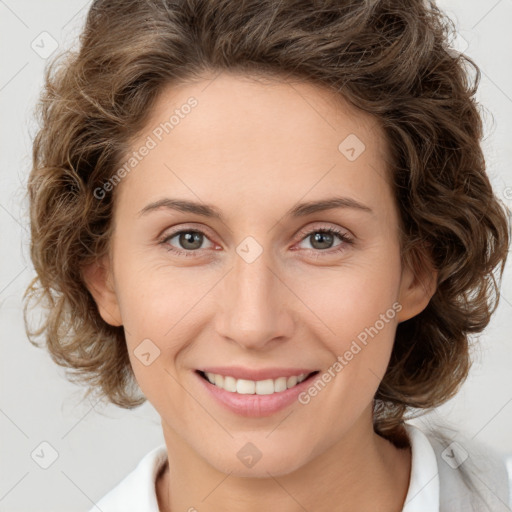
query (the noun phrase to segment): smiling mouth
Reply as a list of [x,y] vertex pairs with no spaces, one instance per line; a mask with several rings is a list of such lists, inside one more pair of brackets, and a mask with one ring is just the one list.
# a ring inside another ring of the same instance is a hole
[[308,374],[303,374],[296,376],[284,377],[280,377],[276,379],[268,379],[257,381],[242,379],[236,379],[231,376],[225,376],[208,372],[206,373],[200,370],[196,370],[197,373],[211,384],[226,391],[239,394],[246,394],[269,395],[282,392],[294,387],[299,384],[314,377],[319,371],[314,371]]

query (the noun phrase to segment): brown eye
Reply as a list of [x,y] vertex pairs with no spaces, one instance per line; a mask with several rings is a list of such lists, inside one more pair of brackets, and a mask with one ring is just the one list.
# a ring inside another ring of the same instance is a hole
[[314,249],[327,249],[331,248],[335,238],[333,234],[325,232],[321,232],[319,231],[309,236],[310,243]]
[[183,248],[189,250],[195,250],[200,248],[203,241],[203,237],[202,233],[189,231],[190,232],[182,232],[177,235],[179,244]]
[[[337,248],[329,253],[341,251],[345,249],[347,245],[353,243],[352,239],[344,233],[334,228],[323,228],[309,231],[310,232],[302,232],[303,237],[302,241],[308,240],[311,247],[306,247],[306,249],[318,252],[327,251],[333,247]],[[336,238],[340,240],[340,242],[336,244],[335,242]]]
[[[168,251],[174,252],[178,254],[191,255],[190,253],[197,252],[206,247],[202,247],[205,240],[209,240],[205,233],[197,230],[182,230],[166,236],[159,242],[164,245]],[[211,246],[212,248],[214,244],[210,242]],[[175,239],[174,243],[170,242]]]

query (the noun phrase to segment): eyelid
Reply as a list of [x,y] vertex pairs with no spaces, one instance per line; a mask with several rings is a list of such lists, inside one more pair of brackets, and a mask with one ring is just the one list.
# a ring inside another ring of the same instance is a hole
[[163,230],[157,237],[160,241],[162,238],[166,238],[171,237],[183,231],[196,231],[208,235],[208,238],[214,238],[211,230],[203,225],[194,223],[184,223],[186,224],[179,223],[174,226],[168,227]]
[[355,238],[349,230],[336,225],[320,223],[320,225],[316,224],[308,227],[302,228],[298,233],[299,241],[302,241],[304,237],[309,235],[313,232],[320,231],[332,231],[339,235],[343,235],[352,240]]

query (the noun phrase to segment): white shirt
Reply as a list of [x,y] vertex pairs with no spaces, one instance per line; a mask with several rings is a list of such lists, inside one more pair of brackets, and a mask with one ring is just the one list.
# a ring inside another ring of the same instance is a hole
[[[402,512],[479,512],[486,509],[469,488],[467,482],[471,479],[480,492],[484,494],[487,505],[494,512],[510,512],[510,489],[505,465],[498,460],[485,458],[488,454],[487,450],[479,452],[478,448],[470,447],[471,443],[453,443],[446,445],[432,434],[428,436],[417,427],[406,423],[405,425],[411,446],[412,460],[409,486]],[[135,469],[101,499],[89,512],[159,512],[155,485],[157,476],[167,460],[166,445],[162,444],[151,451],[142,458]],[[482,464],[485,459],[489,464]]]
[[437,462],[434,450],[427,437],[416,427],[406,424],[406,428],[411,448],[412,459],[409,486],[402,512],[439,512],[440,492],[438,469]]

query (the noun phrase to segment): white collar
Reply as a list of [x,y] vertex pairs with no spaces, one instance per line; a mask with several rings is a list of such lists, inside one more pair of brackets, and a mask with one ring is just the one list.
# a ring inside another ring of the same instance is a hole
[[440,493],[439,474],[436,456],[433,448],[430,442],[424,433],[416,427],[410,424],[404,423],[411,446],[412,457],[411,466],[411,472],[409,486],[402,512],[439,512]]
[[167,460],[167,452],[165,444],[161,444],[152,450],[143,457],[135,468],[119,483],[110,491],[95,505],[87,512],[159,512],[158,504],[155,485],[157,476],[163,466]]
[[[166,444],[161,444],[152,450],[143,457],[133,471],[129,474],[87,512],[159,512],[155,486],[156,477],[167,460]],[[416,427],[406,423],[405,425],[410,442],[412,455],[410,484],[402,512],[439,512],[439,487],[438,468],[435,453],[427,437]]]

